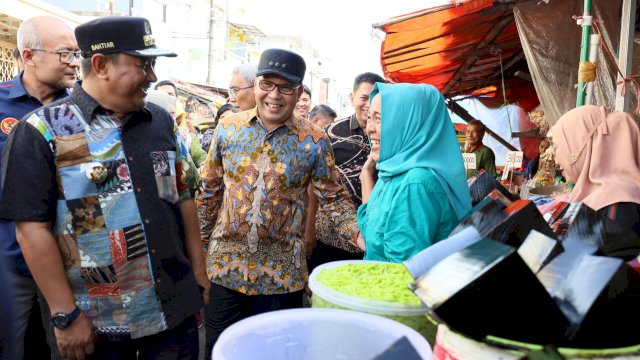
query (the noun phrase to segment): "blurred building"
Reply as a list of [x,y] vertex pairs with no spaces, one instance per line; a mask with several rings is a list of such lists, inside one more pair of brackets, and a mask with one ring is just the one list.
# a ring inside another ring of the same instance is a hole
[[0,0],[0,81],[5,81],[10,79],[16,75],[17,71],[17,67],[13,56],[13,52],[16,47],[16,38],[18,27],[23,20],[29,17],[40,15],[45,15],[56,16],[64,21],[72,27],[74,27],[85,21],[84,18],[47,2],[36,0]]
[[178,58],[160,58],[155,69],[159,80],[173,78],[192,83],[224,88],[228,86],[232,69],[244,63],[258,63],[261,52],[266,49],[277,47],[291,50],[303,56],[308,66],[304,83],[312,89],[312,101],[314,105],[328,103],[336,109],[339,104],[330,77],[323,72],[322,58],[316,49],[304,38],[292,36],[269,36],[251,23],[240,4],[227,0],[95,0],[91,1],[63,0],[0,0],[0,77],[5,80],[14,76],[16,70],[12,52],[16,45],[17,28],[23,19],[36,15],[49,15],[59,17],[73,27],[100,16],[142,16],[150,20],[157,45],[178,53]]

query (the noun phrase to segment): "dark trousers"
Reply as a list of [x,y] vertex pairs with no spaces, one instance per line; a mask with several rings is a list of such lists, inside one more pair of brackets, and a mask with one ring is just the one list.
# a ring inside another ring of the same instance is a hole
[[[14,322],[13,324],[15,333],[10,334],[14,340],[11,345],[13,348],[13,359],[49,359],[50,351],[47,345],[47,337],[45,331],[45,327],[49,322],[50,314],[49,316],[48,307],[43,297],[39,293],[35,281],[31,276],[26,276],[12,271],[6,273],[7,277],[7,287],[3,287],[1,291],[7,291],[11,296],[8,303],[0,304],[0,306],[6,306],[10,305],[12,308],[11,316]],[[12,260],[9,266],[14,264]]]
[[353,253],[324,243],[320,241],[317,241],[311,256],[307,261],[310,274],[316,267],[329,262],[344,260],[363,260],[364,252]]
[[209,304],[205,307],[205,315],[206,335],[205,358],[209,358],[214,345],[220,335],[226,328],[239,321],[250,316],[276,310],[295,308],[301,308],[303,291],[299,291],[291,293],[271,295],[246,295],[216,284],[212,284],[210,294]]
[[198,334],[195,316],[190,316],[177,326],[173,328],[154,335],[152,335],[137,339],[111,339],[106,335],[98,335],[98,339],[95,344],[95,352],[86,359],[92,360],[132,360],[136,359],[191,360],[198,360],[199,350]]

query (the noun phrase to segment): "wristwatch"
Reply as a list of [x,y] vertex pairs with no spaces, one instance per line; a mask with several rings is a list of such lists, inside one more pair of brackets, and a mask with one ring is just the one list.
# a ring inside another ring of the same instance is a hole
[[70,326],[73,321],[78,318],[81,312],[77,305],[71,313],[64,313],[60,312],[52,315],[51,320],[52,325],[57,328],[63,330]]

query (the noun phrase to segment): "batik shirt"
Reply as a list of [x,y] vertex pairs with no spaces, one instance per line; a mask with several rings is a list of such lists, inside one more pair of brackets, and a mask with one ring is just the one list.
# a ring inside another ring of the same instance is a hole
[[336,231],[344,241],[354,242],[358,233],[354,207],[345,188],[338,183],[338,174],[326,135],[320,128],[301,118],[293,117],[283,125],[269,132],[264,128],[253,109],[224,118],[214,132],[210,151],[202,170],[204,191],[197,197],[197,201],[203,239],[208,242],[207,260],[208,274],[214,283],[248,295],[285,293],[303,290],[308,276],[303,241],[308,186],[311,182],[321,205],[327,204],[332,210]]
[[[71,96],[39,109],[24,118],[13,130],[4,151],[2,165],[4,183],[0,211],[0,218],[18,221],[51,222],[53,235],[59,246],[68,279],[78,306],[90,319],[98,332],[135,338],[151,335],[173,327],[198,311],[201,306],[200,295],[185,250],[184,228],[178,203],[191,197],[187,183],[196,181],[197,173],[170,115],[152,104],[121,119],[97,104],[79,85]],[[92,168],[107,175],[99,181],[91,181]]]
[[[360,174],[363,166],[367,159],[371,149],[368,137],[360,126],[354,113],[352,116],[335,121],[324,128],[328,136],[335,157],[336,165],[340,174],[339,180],[347,189],[356,208],[362,204]],[[340,240],[339,236],[335,233],[330,208],[323,206],[318,209],[315,223],[317,240],[329,245],[351,252],[362,252],[357,246]]]

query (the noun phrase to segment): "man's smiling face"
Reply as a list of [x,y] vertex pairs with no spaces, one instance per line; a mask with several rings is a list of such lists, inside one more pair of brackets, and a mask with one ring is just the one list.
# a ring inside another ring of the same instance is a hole
[[[266,76],[261,76],[256,79],[256,85],[254,88],[258,113],[258,115],[263,122],[272,125],[278,125],[282,124],[292,117],[293,112],[300,95],[303,91],[299,84],[294,84],[282,78],[275,76],[268,75]],[[284,85],[287,87],[295,88],[290,96],[282,93],[277,85]],[[270,85],[277,84],[271,91],[263,90],[265,84]],[[263,82],[263,86],[259,85]]]

